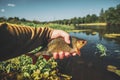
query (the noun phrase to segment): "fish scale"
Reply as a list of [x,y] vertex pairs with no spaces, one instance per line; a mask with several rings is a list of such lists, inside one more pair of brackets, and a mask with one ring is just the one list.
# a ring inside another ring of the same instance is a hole
[[33,59],[33,64],[36,63],[37,59],[40,55],[43,55],[44,58],[48,60],[50,56],[51,58],[52,54],[52,53],[57,52],[61,52],[62,51],[72,53],[78,53],[76,54],[80,55],[80,49],[88,42],[86,40],[71,36],[70,39],[70,44],[67,44],[64,40],[63,38],[58,38],[51,40],[47,45],[43,45],[45,46],[38,52],[34,54],[30,53],[25,54],[29,56]]

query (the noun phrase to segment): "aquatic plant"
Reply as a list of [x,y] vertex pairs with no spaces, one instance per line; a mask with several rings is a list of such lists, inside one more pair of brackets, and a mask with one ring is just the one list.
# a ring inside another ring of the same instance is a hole
[[102,57],[103,56],[107,56],[106,52],[107,50],[107,48],[103,45],[99,43],[99,44],[96,45],[97,48],[101,54],[100,56]]
[[120,68],[119,70],[116,66],[112,65],[108,65],[107,68],[107,70],[116,74],[119,76],[120,76]]

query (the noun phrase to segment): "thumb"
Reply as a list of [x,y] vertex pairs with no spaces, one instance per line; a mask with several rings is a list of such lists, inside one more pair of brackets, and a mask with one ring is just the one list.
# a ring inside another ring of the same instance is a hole
[[70,44],[70,36],[68,35],[69,36],[64,36],[64,39],[66,43]]
[[61,31],[61,33],[59,35],[64,38],[64,41],[69,44],[70,44],[70,36],[67,32],[63,31]]

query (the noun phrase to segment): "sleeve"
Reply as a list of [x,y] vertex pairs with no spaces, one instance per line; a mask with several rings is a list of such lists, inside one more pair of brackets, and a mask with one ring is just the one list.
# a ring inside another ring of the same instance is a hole
[[47,27],[43,28],[39,27],[37,28],[33,27],[23,26],[13,24],[3,23],[4,24],[0,24],[0,60],[4,60],[18,56],[22,54],[24,54],[34,49],[47,43],[48,43],[48,41],[50,38],[53,31],[53,29]]

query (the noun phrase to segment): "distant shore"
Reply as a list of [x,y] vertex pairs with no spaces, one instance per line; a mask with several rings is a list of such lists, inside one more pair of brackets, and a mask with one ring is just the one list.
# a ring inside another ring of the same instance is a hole
[[80,24],[77,26],[107,26],[107,23],[85,23],[84,24]]
[[120,37],[120,34],[117,34],[114,33],[110,34],[105,34],[104,37],[111,38],[115,38]]

